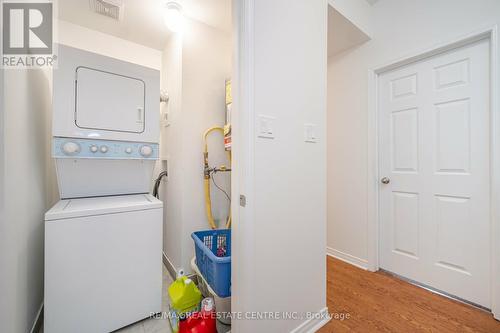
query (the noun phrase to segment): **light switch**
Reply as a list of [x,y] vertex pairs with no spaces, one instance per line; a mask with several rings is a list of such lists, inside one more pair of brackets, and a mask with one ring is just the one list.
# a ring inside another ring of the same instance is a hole
[[260,115],[258,117],[257,132],[258,130],[258,137],[274,139],[275,138],[274,125],[276,118],[268,116]]
[[310,143],[316,143],[318,142],[317,129],[317,125],[313,124],[304,124],[304,141]]

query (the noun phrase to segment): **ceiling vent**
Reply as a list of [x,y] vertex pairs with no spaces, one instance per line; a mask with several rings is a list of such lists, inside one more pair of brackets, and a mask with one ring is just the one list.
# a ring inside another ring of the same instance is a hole
[[90,0],[90,6],[91,10],[99,14],[121,21],[123,18],[124,3],[123,0]]

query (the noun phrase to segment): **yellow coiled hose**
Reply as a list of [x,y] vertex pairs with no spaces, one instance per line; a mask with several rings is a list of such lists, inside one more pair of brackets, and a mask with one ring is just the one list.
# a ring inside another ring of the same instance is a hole
[[[213,229],[217,229],[213,216],[212,212],[211,197],[210,178],[212,177],[211,173],[215,170],[213,169],[211,170],[209,166],[208,155],[208,143],[207,139],[209,135],[213,132],[218,131],[224,135],[224,129],[220,127],[212,127],[205,131],[203,136],[204,142],[204,189],[205,197],[206,213],[209,225]],[[222,166],[216,170],[221,171],[230,171],[231,159],[231,152],[227,151],[229,163],[229,168]],[[231,228],[231,206],[229,206],[229,211],[228,216],[226,222],[226,228]]]

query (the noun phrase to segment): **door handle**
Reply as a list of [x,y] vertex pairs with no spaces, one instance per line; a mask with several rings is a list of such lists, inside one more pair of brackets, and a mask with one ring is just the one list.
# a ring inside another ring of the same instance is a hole
[[385,184],[389,184],[390,182],[390,178],[386,177],[383,177],[381,180],[382,183]]
[[144,121],[144,114],[143,109],[142,107],[138,107],[137,109],[138,113],[138,117],[137,122],[139,123],[143,123]]

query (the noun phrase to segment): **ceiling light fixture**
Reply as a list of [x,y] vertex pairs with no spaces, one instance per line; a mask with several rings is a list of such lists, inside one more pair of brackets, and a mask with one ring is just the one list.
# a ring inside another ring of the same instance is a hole
[[180,32],[183,30],[185,23],[185,19],[182,10],[182,6],[178,3],[174,1],[169,1],[166,5],[164,16],[165,24],[171,31],[176,32]]

